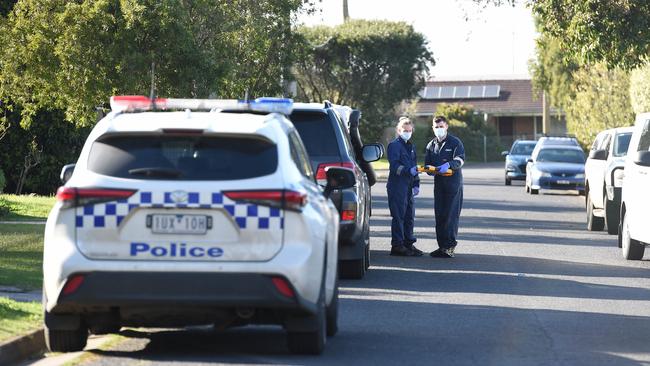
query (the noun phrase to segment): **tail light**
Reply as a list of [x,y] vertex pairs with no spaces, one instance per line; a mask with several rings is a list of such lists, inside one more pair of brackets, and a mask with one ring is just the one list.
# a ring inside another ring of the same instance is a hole
[[326,177],[327,179],[325,168],[332,166],[337,167],[342,167],[352,169],[355,167],[353,162],[334,162],[332,163],[322,163],[318,165],[316,176],[317,181],[319,185],[324,186],[327,184]]
[[307,204],[307,197],[306,193],[288,190],[266,190],[264,191],[234,191],[224,192],[224,195],[230,199],[236,201],[244,201],[261,205],[297,211],[301,211],[303,207]]
[[356,218],[356,211],[352,210],[343,210],[341,213],[341,221],[354,221]]
[[272,281],[278,292],[287,297],[292,298],[296,295],[295,294],[291,286],[287,280],[285,278],[277,276],[278,277],[272,277]]
[[68,278],[62,290],[63,295],[68,295],[73,293],[76,292],[83,282],[84,280],[84,275],[79,274],[75,274]]
[[56,199],[63,203],[63,207],[66,208],[81,206],[98,203],[126,199],[133,195],[137,190],[118,189],[98,188],[85,188],[61,187],[57,190]]

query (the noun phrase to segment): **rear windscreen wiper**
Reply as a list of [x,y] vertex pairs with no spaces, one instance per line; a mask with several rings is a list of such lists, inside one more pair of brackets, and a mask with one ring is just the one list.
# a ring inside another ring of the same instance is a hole
[[159,177],[176,178],[180,177],[183,173],[179,170],[171,168],[153,167],[145,167],[141,168],[137,168],[128,170],[128,173],[132,175],[143,175],[149,177]]

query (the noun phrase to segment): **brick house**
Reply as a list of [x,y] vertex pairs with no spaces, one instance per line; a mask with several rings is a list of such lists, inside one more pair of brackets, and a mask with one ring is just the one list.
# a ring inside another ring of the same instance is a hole
[[[513,78],[481,78],[463,80],[457,79],[450,80],[435,79],[427,82],[424,89],[420,93],[420,99],[416,106],[416,115],[419,122],[426,121],[430,122],[439,103],[455,103],[472,106],[475,111],[483,115],[485,121],[495,127],[503,143],[507,144],[518,138],[535,139],[543,133],[542,119],[543,107],[541,94],[533,92],[531,79],[527,77]],[[563,117],[558,118],[557,110],[550,110],[551,117],[549,134],[566,134],[566,123]]]

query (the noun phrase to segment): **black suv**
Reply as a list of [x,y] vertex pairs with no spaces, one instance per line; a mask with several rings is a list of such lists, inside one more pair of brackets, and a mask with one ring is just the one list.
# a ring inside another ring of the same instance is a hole
[[357,184],[354,187],[334,192],[330,197],[339,211],[340,217],[339,250],[339,273],[341,277],[359,279],[363,277],[369,266],[369,221],[371,206],[371,187],[377,180],[369,162],[377,160],[383,156],[384,149],[382,144],[363,144],[358,130],[360,115],[359,111],[332,105],[329,101],[321,104],[309,103],[295,103],[290,119],[296,127],[309,154],[312,166],[319,184],[325,187],[326,181],[325,167],[333,166],[350,168],[354,171]]

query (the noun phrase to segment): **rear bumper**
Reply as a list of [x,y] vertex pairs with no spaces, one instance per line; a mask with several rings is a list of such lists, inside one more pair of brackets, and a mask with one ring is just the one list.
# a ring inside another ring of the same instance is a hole
[[303,310],[310,313],[315,311],[316,305],[304,300],[290,284],[294,297],[284,296],[273,283],[272,275],[248,273],[211,273],[189,272],[92,272],[83,274],[84,280],[75,292],[68,294],[61,293],[56,304],[50,313],[75,313],[108,311],[117,308],[121,310],[136,307],[166,308],[200,307],[221,308],[241,307]]
[[506,177],[511,180],[525,180],[526,178],[526,173],[514,172],[508,171],[510,172],[506,172]]
[[540,177],[537,181],[533,181],[530,188],[536,189],[559,190],[571,190],[584,191],[585,189],[584,179],[573,178],[555,177]]

